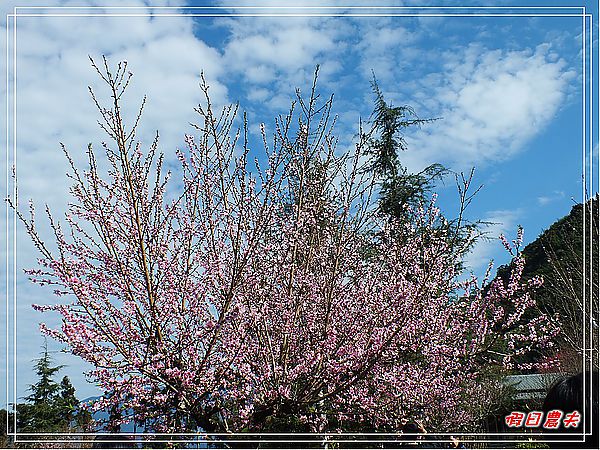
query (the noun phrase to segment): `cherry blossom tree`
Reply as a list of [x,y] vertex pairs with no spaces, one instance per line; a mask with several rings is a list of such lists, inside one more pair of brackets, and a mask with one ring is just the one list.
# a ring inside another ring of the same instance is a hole
[[337,149],[331,98],[321,101],[314,84],[307,99],[299,93],[288,115],[277,117],[272,139],[261,126],[263,149],[251,148],[245,114],[236,129],[237,106],[230,106],[215,114],[206,82],[202,79],[203,103],[197,109],[200,119],[193,135],[185,135],[186,151],[176,151],[180,164],[175,182],[164,170],[164,157],[158,150],[158,135],[146,151],[135,137],[143,106],[132,127],[126,128],[120,104],[132,76],[121,62],[112,73],[106,59],[101,66],[91,63],[108,87],[112,103],[105,107],[90,90],[109,140],[101,146],[109,167],[100,164],[96,151],[89,145],[87,168],[80,169],[69,154],[72,202],[62,222],[46,210],[54,234],[52,244],[37,231],[33,205],[28,214],[19,211],[15,200],[10,200],[41,255],[38,268],[27,271],[34,283],[53,285],[59,302],[33,307],[60,315],[63,323],[57,329],[41,324],[41,330],[94,367],[89,376],[107,393],[94,404],[97,409],[119,409],[112,422],[133,420],[128,411],[154,431],[265,431],[273,421],[294,418],[309,431],[331,430],[362,421],[377,429],[393,428],[417,415],[440,430],[473,424],[482,414],[469,406],[474,400],[487,405],[493,398],[485,388],[485,367],[513,368],[516,355],[547,345],[556,331],[542,314],[527,322],[524,315],[534,306],[530,293],[542,280],[520,281],[524,261],[517,251],[521,237],[506,245],[516,259],[509,281],[496,280],[492,285],[463,274],[440,224],[446,221],[433,200],[406,208],[407,220],[382,219],[376,212],[376,180],[368,173],[370,132],[359,125],[357,143],[348,151]]

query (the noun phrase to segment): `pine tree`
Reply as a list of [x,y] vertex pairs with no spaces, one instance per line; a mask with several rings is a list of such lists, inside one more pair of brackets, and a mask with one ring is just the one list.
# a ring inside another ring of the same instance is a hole
[[372,121],[374,136],[370,138],[370,146],[372,157],[371,170],[374,176],[381,180],[380,185],[380,200],[379,209],[382,214],[397,219],[402,219],[406,217],[406,207],[416,205],[426,200],[427,195],[434,186],[436,180],[441,180],[449,171],[440,164],[432,164],[417,173],[411,173],[400,161],[398,156],[399,152],[407,150],[407,144],[402,133],[406,128],[423,125],[436,119],[420,119],[409,105],[395,106],[386,102],[374,76],[371,84],[376,98]]
[[75,394],[75,389],[67,376],[64,376],[60,384],[60,390],[56,400],[56,405],[62,419],[65,424],[69,424],[73,420],[79,422],[81,408],[79,409],[80,403]]
[[52,360],[47,348],[47,342],[44,345],[42,356],[36,362],[35,366],[39,381],[35,384],[30,386],[31,395],[27,396],[26,399],[36,405],[50,402],[58,393],[61,387],[53,379],[54,375],[61,370],[65,366],[52,366]]
[[[437,181],[441,181],[450,171],[438,163],[431,164],[419,172],[412,173],[400,161],[399,154],[407,150],[408,146],[403,134],[410,127],[419,127],[437,119],[420,119],[409,105],[395,106],[385,100],[374,75],[371,85],[375,96],[375,106],[372,116],[372,131],[368,138],[371,156],[370,172],[379,183],[379,213],[388,219],[403,222],[412,221],[414,208],[429,201],[431,192]],[[456,183],[459,196],[459,210],[455,218],[451,219],[441,216],[435,228],[427,230],[426,239],[444,238],[449,243],[451,253],[462,257],[470,251],[477,239],[481,237],[481,227],[488,224],[482,221],[470,222],[465,218],[465,211],[482,186],[472,189],[473,169],[469,175],[455,174]],[[457,257],[458,268],[462,270],[463,266],[462,259]],[[403,236],[396,236],[402,241]]]
[[31,394],[25,397],[26,403],[16,405],[17,415],[17,429],[21,432],[54,432],[65,431],[73,424],[83,426],[89,418],[89,414],[83,413],[79,407],[79,401],[75,395],[75,389],[66,375],[59,384],[53,377],[65,366],[59,365],[55,367],[45,342],[41,357],[34,362],[38,381],[29,388]]
[[5,409],[0,409],[0,448],[14,448],[13,439],[10,435],[13,431],[13,427],[14,413],[10,412]]

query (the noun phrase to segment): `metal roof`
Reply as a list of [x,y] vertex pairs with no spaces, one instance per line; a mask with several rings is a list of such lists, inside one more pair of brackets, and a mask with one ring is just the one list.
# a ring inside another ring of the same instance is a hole
[[505,385],[513,387],[516,391],[516,393],[513,398],[516,399],[534,399],[545,398],[547,392],[549,388],[557,379],[566,375],[563,373],[546,373],[544,374],[512,375],[505,377],[504,382]]

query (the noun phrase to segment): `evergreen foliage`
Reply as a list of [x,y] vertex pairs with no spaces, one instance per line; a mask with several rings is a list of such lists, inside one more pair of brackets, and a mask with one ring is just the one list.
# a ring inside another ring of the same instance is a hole
[[0,409],[0,448],[10,448],[13,444],[12,440],[12,436],[9,436],[9,433],[12,433],[13,429],[14,417],[14,413],[10,412],[5,409]]
[[[437,119],[420,119],[409,105],[395,106],[385,100],[374,75],[371,83],[375,98],[375,106],[372,115],[372,130],[366,138],[369,144],[371,160],[368,168],[379,184],[379,214],[394,221],[411,222],[414,215],[410,211],[429,202],[435,184],[443,179],[450,171],[439,163],[434,163],[415,173],[411,172],[400,161],[399,154],[407,150],[408,146],[403,134],[410,127],[420,127]],[[469,252],[481,234],[480,227],[487,224],[483,221],[469,222],[465,216],[465,211],[482,186],[472,189],[474,169],[467,176],[462,173],[455,175],[460,207],[456,217],[452,219],[441,216],[433,231],[428,229],[426,239],[436,239],[441,238],[447,241],[451,252],[460,257]],[[461,258],[457,258],[459,270],[463,268]],[[397,236],[401,241],[403,236]]]
[[380,213],[398,219],[406,218],[406,207],[417,205],[427,200],[427,196],[437,180],[441,180],[449,171],[440,164],[431,164],[418,173],[411,173],[401,162],[398,156],[399,152],[407,150],[407,144],[402,133],[407,128],[431,122],[436,119],[420,119],[409,105],[395,106],[386,102],[374,76],[371,83],[375,97],[375,107],[372,115],[373,133],[370,139],[370,148],[372,156],[372,162],[370,168],[374,176],[381,180],[380,193]]
[[29,388],[31,394],[25,398],[26,402],[16,405],[17,417],[17,431],[26,433],[31,432],[63,432],[75,427],[84,427],[91,419],[89,412],[83,411],[80,407],[80,403],[75,394],[75,389],[66,375],[59,384],[55,379],[55,375],[65,366],[60,365],[55,366],[45,343],[40,359],[35,360],[35,368],[38,381]]

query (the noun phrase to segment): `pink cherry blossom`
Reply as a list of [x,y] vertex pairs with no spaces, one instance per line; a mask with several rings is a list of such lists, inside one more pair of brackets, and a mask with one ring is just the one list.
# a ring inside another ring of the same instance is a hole
[[354,149],[340,153],[332,130],[331,99],[319,105],[315,93],[275,122],[274,136],[268,140],[263,125],[264,155],[249,148],[245,126],[235,131],[236,107],[225,108],[219,115],[213,112],[206,83],[201,86],[206,100],[198,109],[197,136],[185,135],[186,149],[175,152],[180,165],[171,178],[163,170],[163,155],[158,153],[158,137],[146,152],[135,140],[135,129],[125,129],[119,102],[128,76],[122,63],[113,75],[107,68],[97,70],[107,81],[114,103],[107,109],[100,106],[101,124],[112,140],[102,147],[109,167],[100,167],[95,149],[89,148],[89,166],[83,171],[71,159],[72,199],[63,225],[49,215],[54,233],[54,247],[37,232],[32,218],[21,217],[42,257],[38,267],[28,272],[37,284],[53,284],[59,303],[33,307],[62,316],[62,325],[55,330],[40,324],[42,332],[66,345],[67,349],[95,367],[88,375],[106,394],[95,403],[95,409],[122,408],[156,431],[204,430],[211,431],[262,430],[267,416],[295,415],[315,431],[362,420],[375,426],[395,427],[418,414],[439,430],[462,428],[478,420],[495,398],[484,375],[489,367],[515,368],[520,354],[548,346],[556,331],[544,315],[527,321],[534,304],[530,293],[540,282],[521,283],[524,261],[515,248],[522,240],[520,233],[514,244],[501,240],[515,256],[509,280],[480,281],[459,271],[459,257],[450,248],[450,240],[438,226],[444,219],[434,200],[406,213],[410,220],[392,221],[375,215],[376,181],[364,171],[368,144],[362,129]]

